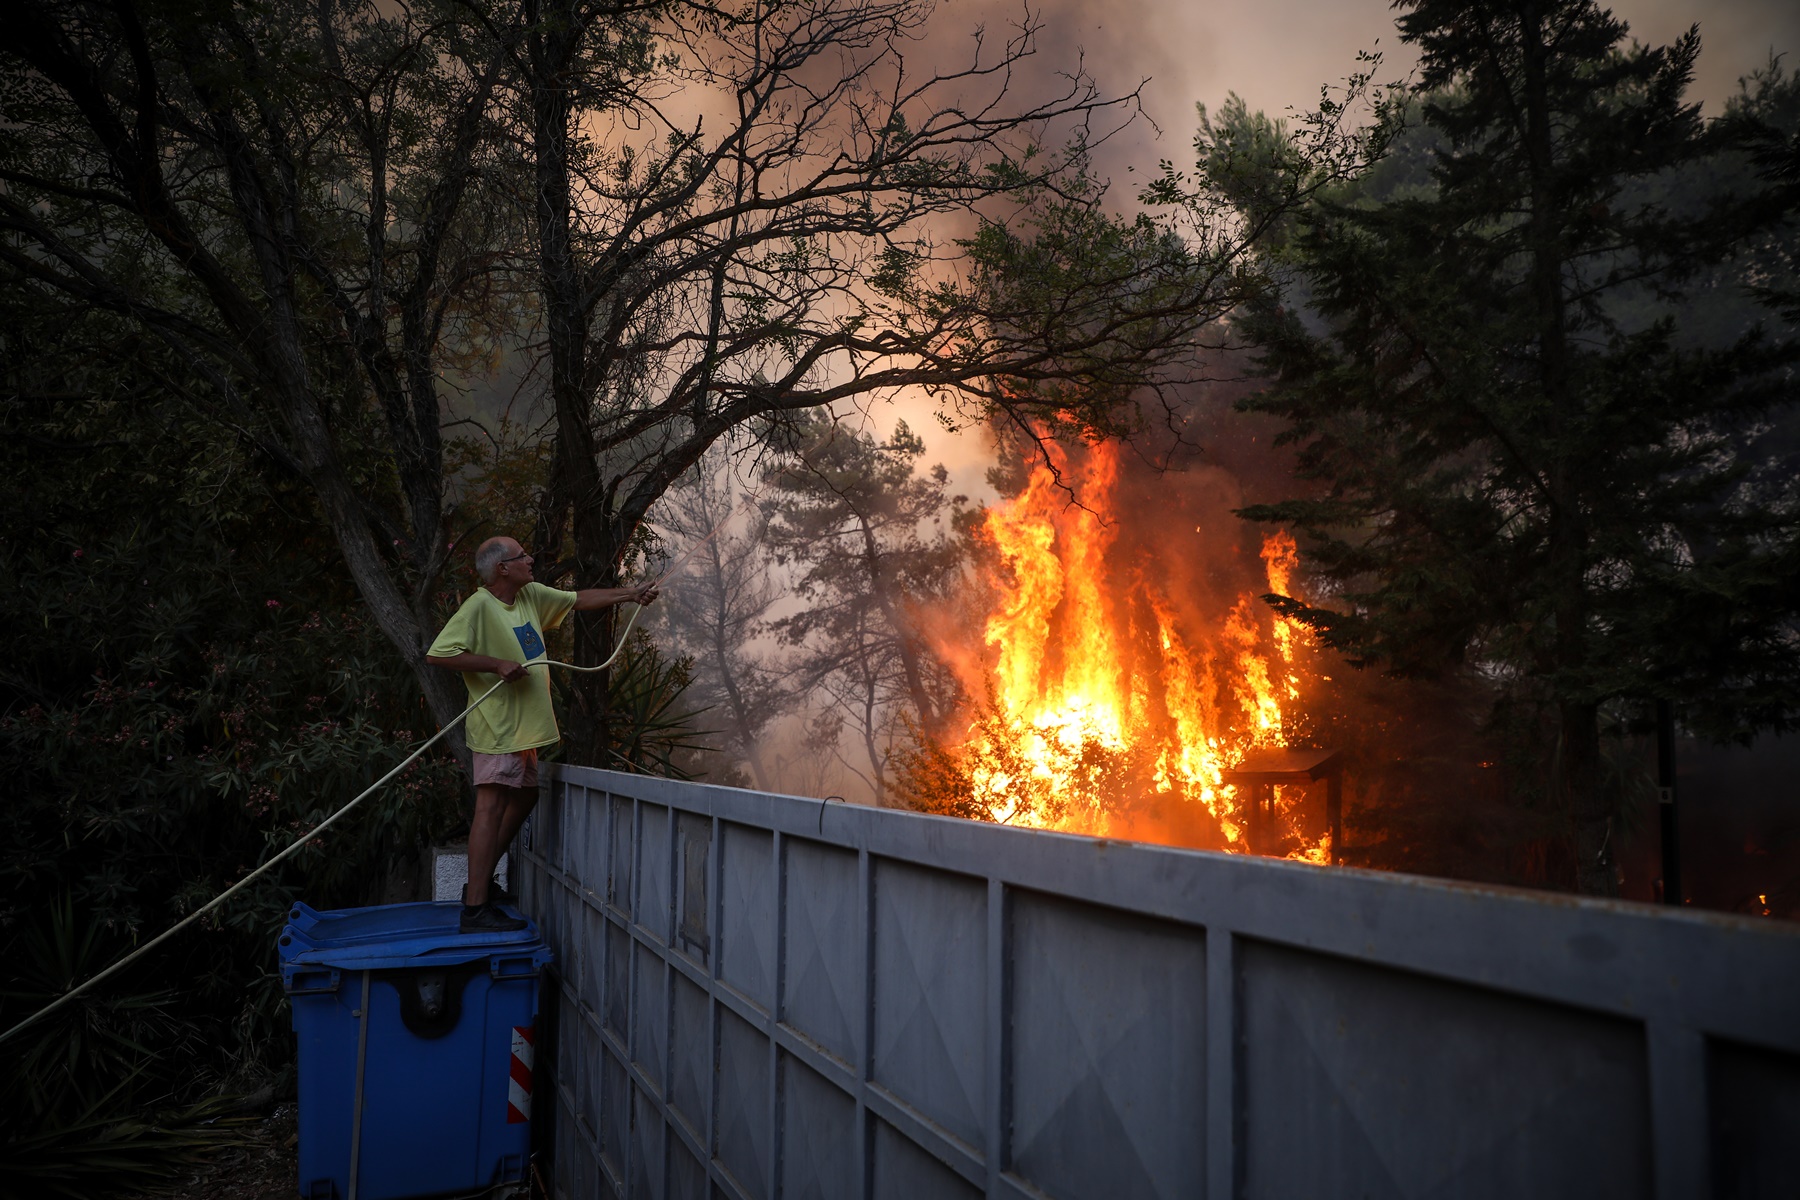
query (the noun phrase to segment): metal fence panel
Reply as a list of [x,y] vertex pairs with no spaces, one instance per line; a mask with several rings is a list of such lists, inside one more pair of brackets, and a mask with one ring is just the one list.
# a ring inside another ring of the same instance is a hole
[[986,881],[919,868],[902,862],[878,862],[874,884],[874,977],[880,984],[870,1009],[873,1032],[872,1082],[900,1102],[934,1117],[975,1158],[985,1152],[987,1005]]
[[1007,1090],[1011,1095],[1006,1156],[1013,1171],[1048,1194],[1146,1200],[1189,1194],[1204,1174],[1204,1144],[1196,1134],[1205,1126],[1205,945],[1199,930],[1032,893],[1011,898],[1012,977],[1009,1002]]
[[1259,943],[1248,943],[1240,956],[1245,1192],[1268,1197],[1335,1194],[1466,1197],[1640,1197],[1650,1192],[1649,1108],[1643,1033],[1641,1024]]
[[1792,1195],[1795,1190],[1793,1149],[1800,1126],[1800,1056],[1778,1054],[1718,1041],[1711,1048],[1709,1077],[1713,1089],[1712,1124],[1715,1190],[1718,1197],[1738,1197]]
[[523,903],[559,956],[537,1091],[562,1198],[1007,1198],[1641,1196],[1791,1196],[1791,1149],[1800,1116],[1800,930],[1769,922],[1059,835],[559,766],[515,852]]

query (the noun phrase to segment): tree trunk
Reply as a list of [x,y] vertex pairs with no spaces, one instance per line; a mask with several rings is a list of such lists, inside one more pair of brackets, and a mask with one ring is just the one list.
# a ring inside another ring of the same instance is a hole
[[1577,867],[1577,888],[1584,895],[1616,896],[1619,888],[1615,866],[1616,848],[1612,843],[1612,818],[1602,785],[1597,705],[1582,703],[1564,703],[1558,711],[1561,730],[1561,783],[1572,817]]
[[1562,694],[1557,701],[1560,744],[1556,785],[1572,822],[1577,860],[1577,886],[1583,894],[1616,896],[1617,880],[1611,863],[1610,818],[1601,788],[1597,704],[1567,692],[1580,688],[1589,653],[1587,575],[1589,533],[1577,478],[1586,465],[1580,459],[1571,430],[1580,428],[1580,393],[1571,387],[1565,285],[1564,218],[1555,189],[1556,151],[1547,76],[1550,51],[1545,43],[1541,11],[1528,4],[1519,11],[1525,128],[1521,131],[1529,187],[1527,236],[1531,262],[1528,286],[1538,322],[1538,378],[1547,415],[1548,453],[1543,473],[1548,512],[1548,571],[1555,624],[1541,671]]
[[874,597],[889,628],[893,633],[908,693],[913,702],[920,729],[926,736],[935,736],[939,729],[940,719],[925,685],[925,671],[919,650],[909,632],[910,623],[894,601],[899,588],[890,581],[874,531],[867,517],[857,513],[864,546],[864,559]]
[[751,769],[753,780],[759,790],[770,790],[769,782],[753,730],[754,726],[748,703],[738,682],[731,658],[731,648],[724,643],[724,622],[722,612],[714,624],[711,648],[715,666],[726,694],[731,719],[736,728],[734,736]]
[[876,686],[874,680],[870,678],[865,691],[862,730],[865,749],[871,764],[871,784],[875,806],[879,808],[886,807],[885,768],[885,758],[879,751],[875,738],[876,696]]
[[[573,545],[567,561],[578,586],[612,586],[617,576],[617,559],[589,416],[590,398],[585,366],[590,317],[585,304],[587,285],[575,250],[570,153],[575,65],[584,23],[569,4],[555,1],[532,11],[529,53],[540,267],[550,364],[550,388],[556,424],[552,510],[546,514],[543,532],[549,541],[559,541],[563,522],[572,516]],[[610,741],[610,670],[572,677],[574,704],[564,734],[569,761],[602,767]],[[574,614],[575,664],[594,667],[611,654],[615,624],[612,610]]]

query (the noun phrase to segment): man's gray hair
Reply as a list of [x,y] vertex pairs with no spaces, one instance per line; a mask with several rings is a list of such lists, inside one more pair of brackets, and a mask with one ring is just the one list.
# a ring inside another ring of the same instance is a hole
[[501,561],[509,557],[505,540],[496,538],[485,543],[479,548],[475,557],[475,566],[479,577],[483,583],[492,583]]

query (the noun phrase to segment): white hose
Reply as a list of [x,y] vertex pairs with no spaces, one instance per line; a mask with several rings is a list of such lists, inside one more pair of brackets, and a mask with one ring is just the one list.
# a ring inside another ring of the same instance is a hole
[[[163,933],[0,1034],[0,1042],[4,1042],[38,1020],[57,1010],[150,951],[211,911],[288,857],[394,778],[454,728],[461,724],[476,708],[508,681],[502,678],[404,760],[368,788],[248,875]],[[522,665],[529,667],[541,665],[588,673],[606,669],[619,657],[644,607],[634,601],[626,601],[634,604],[634,609],[611,655],[602,664],[586,667],[543,658]]]

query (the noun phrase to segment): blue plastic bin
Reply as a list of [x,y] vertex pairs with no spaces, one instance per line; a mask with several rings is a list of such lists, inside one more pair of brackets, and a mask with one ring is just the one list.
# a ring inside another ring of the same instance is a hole
[[279,939],[280,968],[298,1042],[299,1192],[306,1200],[385,1200],[506,1194],[527,1178],[532,1054],[541,973],[551,958],[534,925],[516,933],[463,935],[458,930],[458,904],[411,904],[320,912],[298,903]]

